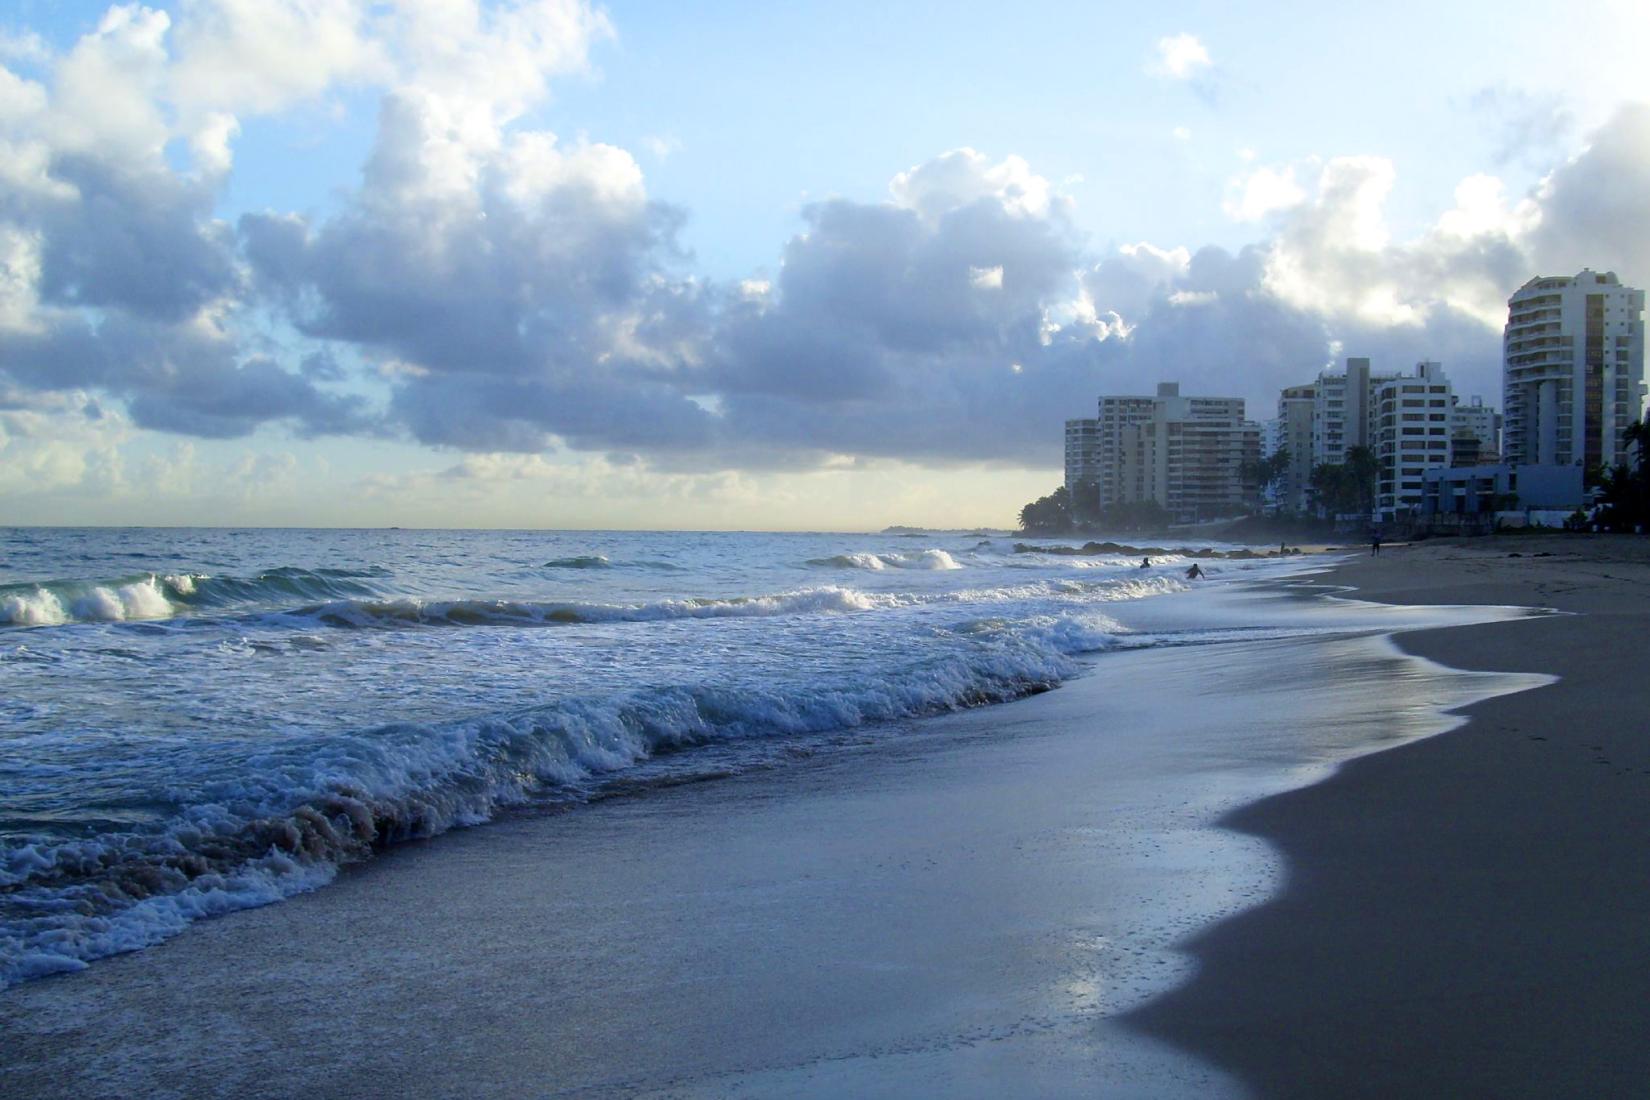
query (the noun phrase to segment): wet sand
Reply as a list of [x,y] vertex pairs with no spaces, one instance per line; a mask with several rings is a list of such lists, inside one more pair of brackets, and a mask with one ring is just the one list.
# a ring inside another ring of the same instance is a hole
[[1401,648],[1457,668],[1541,671],[1561,677],[1549,686],[1476,704],[1463,728],[1350,762],[1325,782],[1270,798],[1228,816],[1227,825],[1275,846],[1287,863],[1288,885],[1281,897],[1194,937],[1189,946],[1201,967],[1193,982],[1131,1015],[1130,1024],[1225,1067],[1263,1096],[1629,1096],[1650,1088],[1650,540],[1624,536],[1550,536],[1421,543],[1353,561],[1334,576],[1366,599],[1411,603],[1541,604],[1573,615],[1399,635]]

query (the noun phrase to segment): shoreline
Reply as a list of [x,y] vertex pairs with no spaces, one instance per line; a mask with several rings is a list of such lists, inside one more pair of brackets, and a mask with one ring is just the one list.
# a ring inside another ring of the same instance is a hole
[[[184,936],[76,974],[21,986],[0,998],[0,1020],[16,1060],[0,1060],[0,1083],[14,1096],[53,1095],[72,1080],[82,1095],[191,1091],[340,1095],[372,1088],[508,1095],[564,1090],[623,1095],[1064,1094],[1097,1088],[1118,1096],[1228,1095],[1239,1087],[1216,1066],[1123,1030],[1113,1020],[1188,973],[1181,937],[1278,893],[1277,856],[1256,840],[1213,827],[1217,808],[1237,807],[1393,738],[1426,737],[1451,724],[1451,707],[1511,686],[1402,655],[1391,641],[1429,617],[1397,610],[1366,616],[1352,634],[1115,651],[1060,691],[913,724],[912,737],[818,759],[814,766],[747,774],[542,818],[525,813],[394,852],[352,869],[326,890],[195,926]],[[1256,610],[1349,622],[1327,602],[1260,585],[1230,603],[1162,605],[1165,626],[1249,620]],[[1396,708],[1382,701],[1383,677],[1421,685]]]
[[[556,816],[516,815],[383,854],[316,892],[201,924],[159,946],[11,989],[0,1001],[10,1056],[0,1060],[0,1090],[16,1096],[177,1092],[346,1094],[379,1091],[514,1095],[566,1090],[603,1095],[995,1095],[1093,1092],[1132,1097],[1236,1094],[1235,1082],[1180,1052],[1122,1030],[1111,1019],[1188,975],[1181,937],[1276,891],[1276,858],[1258,842],[1211,827],[1219,812],[1304,778],[1385,738],[1429,735],[1448,722],[1439,704],[1507,689],[1504,681],[1446,671],[1393,650],[1385,630],[1454,616],[1337,608],[1281,587],[1258,586],[1155,606],[1151,621],[1170,631],[1278,621],[1308,632],[1222,644],[1115,649],[1057,692],[912,723],[900,736],[782,768],[598,803]],[[1395,713],[1379,698],[1383,675],[1429,685]]]
[[1272,845],[1289,869],[1285,889],[1263,905],[1208,928],[1183,945],[1199,965],[1192,981],[1126,1016],[1125,1024],[1219,1065],[1265,1096],[1493,1095],[1497,1096],[1630,1095],[1650,1080],[1650,1045],[1644,1042],[1650,990],[1650,748],[1640,717],[1650,705],[1643,646],[1650,633],[1650,543],[1630,536],[1539,536],[1414,544],[1344,563],[1322,579],[1352,586],[1351,598],[1385,603],[1538,605],[1569,614],[1395,634],[1402,651],[1459,669],[1555,674],[1551,685],[1470,705],[1458,729],[1350,760],[1322,781],[1244,806],[1221,824]]

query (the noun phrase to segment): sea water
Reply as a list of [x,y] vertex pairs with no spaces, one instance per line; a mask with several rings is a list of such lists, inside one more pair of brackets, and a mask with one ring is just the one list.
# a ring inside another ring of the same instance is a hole
[[1188,582],[1182,556],[1067,556],[996,533],[808,534],[409,531],[0,529],[0,987],[157,942],[200,918],[267,903],[326,884],[341,867],[394,843],[485,822],[511,807],[555,807],[758,767],[797,766],[844,737],[897,737],[921,717],[1053,689],[1111,648],[1199,644],[1334,629],[1348,624],[1214,616],[1204,592],[1303,569],[1302,558],[1202,560],[1206,578]]

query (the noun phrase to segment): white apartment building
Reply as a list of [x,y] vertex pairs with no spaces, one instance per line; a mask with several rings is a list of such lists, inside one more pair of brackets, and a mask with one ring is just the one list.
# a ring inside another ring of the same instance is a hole
[[1313,420],[1312,464],[1338,465],[1344,463],[1346,451],[1354,447],[1369,446],[1368,424],[1371,375],[1369,358],[1352,357],[1347,359],[1344,373],[1337,374],[1327,370],[1321,373],[1315,385]]
[[1068,419],[1065,423],[1065,486],[1074,499],[1081,492],[1088,492],[1098,485],[1100,474],[1099,451],[1099,421],[1095,419]]
[[[1123,432],[1131,426],[1152,418],[1158,397],[1132,396],[1101,396],[1098,400],[1097,459],[1099,467],[1099,503],[1102,511],[1136,498],[1125,496],[1122,481],[1122,462]],[[1178,395],[1178,384],[1159,384],[1159,396],[1163,396],[1166,386]]]
[[1103,465],[1113,456],[1105,450],[1107,408],[1117,415],[1115,469],[1102,474],[1102,485],[1112,485],[1115,504],[1154,502],[1179,521],[1231,516],[1253,503],[1257,486],[1245,474],[1246,465],[1260,457],[1260,426],[1244,419],[1244,401],[1240,398],[1180,396],[1178,383],[1160,383],[1155,398],[1100,398]]
[[1440,363],[1423,360],[1412,376],[1383,377],[1370,383],[1369,445],[1377,461],[1376,511],[1388,517],[1420,508],[1424,493],[1424,472],[1430,468],[1451,466],[1452,416],[1456,401]]
[[1283,511],[1304,512],[1310,508],[1310,478],[1314,460],[1313,437],[1314,413],[1317,404],[1318,384],[1311,384],[1284,388],[1278,401],[1277,437],[1268,455],[1281,448],[1287,452],[1288,463],[1276,489],[1277,504]]
[[1623,286],[1615,274],[1584,270],[1575,276],[1541,277],[1530,280],[1509,299],[1508,319],[1504,332],[1504,456],[1510,464],[1612,466],[1628,460],[1621,435],[1627,424],[1640,417],[1644,394],[1644,291]]
[[[1313,466],[1343,464],[1352,447],[1367,447],[1377,462],[1376,510],[1389,517],[1419,506],[1423,495],[1422,473],[1428,468],[1451,465],[1452,441],[1458,429],[1458,419],[1476,429],[1487,416],[1493,429],[1495,413],[1478,402],[1461,411],[1440,363],[1421,362],[1413,375],[1373,373],[1368,357],[1347,358],[1344,372],[1323,371],[1314,384],[1288,388],[1280,394],[1279,415],[1292,417],[1289,491],[1293,506],[1305,511],[1311,507],[1310,479]],[[1297,445],[1304,461],[1294,461]]]

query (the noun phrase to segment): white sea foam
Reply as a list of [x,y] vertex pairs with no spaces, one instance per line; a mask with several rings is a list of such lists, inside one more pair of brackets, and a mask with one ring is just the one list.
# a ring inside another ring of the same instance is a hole
[[[15,571],[75,562],[85,578],[35,582],[26,575],[0,588],[0,624],[48,627],[0,650],[11,692],[0,692],[0,765],[9,783],[0,803],[0,984],[84,964],[86,960],[155,942],[202,916],[265,903],[325,882],[338,867],[392,842],[480,822],[525,799],[575,799],[701,767],[690,746],[715,741],[714,771],[774,757],[773,735],[807,736],[898,720],[1033,693],[1072,675],[1083,651],[1185,641],[1174,633],[1127,632],[1102,611],[1137,624],[1163,615],[1122,603],[1181,590],[1179,568],[1072,567],[1071,559],[940,550],[930,535],[900,551],[828,536],[638,536],[605,564],[578,542],[528,533],[223,533],[201,535],[203,549],[167,542],[168,571],[130,575],[131,562],[158,560],[152,548],[89,555],[83,535],[40,535],[58,552],[8,560]],[[188,615],[187,629],[118,629],[119,622]],[[796,562],[839,572],[814,576],[844,583],[798,586]],[[49,629],[82,619],[114,624],[114,629]]]
[[68,621],[68,612],[59,598],[53,593],[44,588],[38,588],[31,593],[13,593],[0,598],[0,623],[21,626],[57,625]]
[[156,829],[81,838],[13,838],[0,845],[0,885],[8,891],[0,908],[0,985],[83,966],[87,960],[156,943],[197,918],[262,904],[323,884],[343,863],[368,857],[377,846],[489,820],[498,810],[551,789],[583,789],[660,752],[712,741],[836,730],[1005,700],[1053,686],[1075,671],[1069,657],[1113,644],[1120,627],[1093,613],[1066,618],[1042,617],[1024,623],[982,622],[959,633],[961,647],[945,655],[832,683],[782,688],[703,686],[634,691],[434,726],[404,725],[269,748],[232,774],[202,774],[184,809]]
[[59,625],[71,622],[113,622],[170,618],[176,611],[167,594],[188,595],[194,591],[194,577],[186,575],[161,578],[152,575],[138,580],[100,584],[67,583],[36,586],[32,592],[13,592],[0,598],[0,624],[23,626]]
[[141,581],[115,586],[96,586],[73,600],[70,613],[75,620],[86,622],[166,619],[175,612],[156,578],[152,576]]
[[883,571],[890,568],[929,570],[955,570],[965,568],[946,551],[935,548],[912,554],[894,552],[879,554],[864,552],[843,554],[825,558],[812,559],[807,563],[814,566],[860,569],[871,571]]
[[875,594],[838,586],[825,586],[769,595],[728,598],[680,598],[628,605],[572,602],[543,602],[475,599],[431,600],[412,598],[337,601],[300,610],[291,614],[330,625],[362,628],[410,626],[543,625],[609,622],[645,622],[693,619],[766,617],[801,614],[862,612],[910,604],[911,597],[898,594]]

